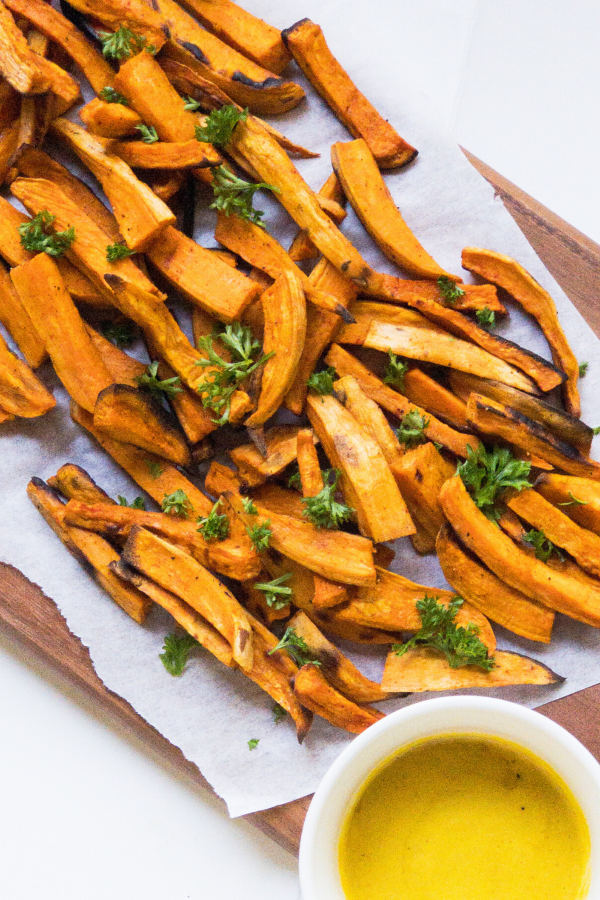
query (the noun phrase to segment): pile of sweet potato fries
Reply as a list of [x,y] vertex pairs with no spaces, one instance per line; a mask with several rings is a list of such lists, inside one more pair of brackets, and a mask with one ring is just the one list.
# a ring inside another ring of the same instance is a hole
[[[600,627],[600,465],[588,457],[594,430],[581,421],[577,382],[581,370],[561,328],[552,297],[514,260],[491,250],[465,247],[462,263],[481,283],[469,284],[441,268],[410,231],[387,188],[380,171],[413,164],[417,153],[371,105],[331,53],[319,27],[306,18],[281,33],[228,0],[68,0],[59,11],[43,0],[0,0],[0,179],[28,214],[0,197],[0,318],[22,355],[14,355],[0,335],[0,422],[43,416],[56,402],[34,371],[49,360],[71,399],[71,415],[155,502],[117,503],[74,461],[45,482],[34,476],[26,491],[67,548],[78,556],[116,603],[141,626],[155,602],[214,657],[252,679],[290,716],[302,741],[315,713],[350,732],[360,732],[383,715],[373,704],[403,692],[553,683],[560,677],[530,658],[497,650],[490,620],[531,641],[550,642],[555,611]],[[316,155],[287,139],[259,116],[285,113],[303,102],[304,90],[281,74],[293,58],[354,138],[331,147],[332,173],[317,194],[307,185],[291,158]],[[395,554],[384,544],[407,536],[418,554],[436,553],[452,591],[418,585],[388,570]],[[498,287],[536,320],[550,347],[553,363],[493,333],[495,318],[507,315]],[[376,272],[340,230],[347,200],[380,250],[401,269],[402,277]],[[268,190],[299,226],[288,251],[270,234],[251,200],[258,189]],[[382,684],[367,679],[329,638],[389,646]],[[215,237],[221,249],[204,249],[190,235],[196,183],[218,212]],[[49,153],[47,138],[80,160],[101,187],[110,207]],[[213,456],[212,433],[230,431],[228,460],[212,460],[201,490],[196,467]],[[193,341],[187,337],[166,303],[167,286],[192,312]],[[151,362],[144,364],[122,349],[141,333]],[[73,114],[82,95],[73,67],[97,95]],[[301,417],[295,425],[272,424],[281,408]]]

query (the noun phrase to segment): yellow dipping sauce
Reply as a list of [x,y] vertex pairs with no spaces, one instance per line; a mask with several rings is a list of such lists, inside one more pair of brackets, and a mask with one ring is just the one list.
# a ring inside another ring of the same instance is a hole
[[457,735],[423,740],[409,746],[374,772],[359,795],[343,827],[339,848],[339,865],[343,889],[348,900],[578,900],[586,895],[589,879],[590,840],[588,827],[578,802],[562,779],[541,759],[511,742],[482,735]]

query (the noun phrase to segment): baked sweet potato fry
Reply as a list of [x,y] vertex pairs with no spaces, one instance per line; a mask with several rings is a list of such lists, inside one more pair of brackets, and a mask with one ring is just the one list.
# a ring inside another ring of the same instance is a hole
[[[299,494],[294,490],[282,487],[274,482],[268,482],[252,489],[251,496],[257,503],[266,509],[282,515],[290,516],[305,521],[305,507]],[[231,489],[224,487],[223,490]],[[241,485],[244,489],[246,485]]]
[[310,663],[301,667],[294,680],[294,692],[302,704],[328,721],[335,726],[355,734],[360,734],[385,715],[372,707],[359,705],[350,700],[329,684],[320,667]]
[[113,143],[111,150],[132,168],[145,169],[174,170],[204,168],[219,165],[221,159],[217,152],[212,149],[211,145],[206,145],[194,139],[177,143],[159,142],[150,144],[140,141],[121,141]]
[[59,270],[53,259],[45,253],[40,253],[29,261],[11,270],[11,278],[22,304],[31,320],[37,333],[43,341],[50,357],[57,375],[72,398],[86,410],[93,412],[98,394],[112,384],[112,376],[91,341],[82,319],[72,299],[66,290]]
[[89,337],[111,375],[112,381],[116,384],[128,385],[134,388],[138,386],[136,379],[146,372],[147,366],[117,347],[99,332],[86,322],[85,327]]
[[497,252],[475,248],[464,248],[462,255],[462,266],[505,289],[525,310],[536,319],[549,344],[555,364],[566,373],[567,379],[563,387],[565,403],[568,412],[574,416],[579,417],[581,412],[577,383],[579,375],[578,362],[567,340],[559,321],[555,304],[550,294],[515,260]]
[[0,321],[8,331],[23,355],[28,365],[33,369],[37,368],[49,357],[44,343],[23,305],[19,296],[15,289],[10,277],[3,267],[0,267]]
[[142,528],[134,525],[122,553],[123,561],[158,583],[162,587],[173,592],[204,617],[228,642],[232,649],[234,660],[246,671],[252,670],[253,656],[252,630],[246,613],[233,595],[207,570],[183,550]]
[[291,273],[284,271],[271,287],[261,295],[264,315],[264,333],[262,351],[264,355],[273,354],[263,366],[260,392],[256,409],[246,421],[246,427],[255,428],[262,425],[277,411],[294,379],[295,371],[303,349],[306,335],[306,305],[301,280]]
[[131,444],[170,461],[184,467],[191,465],[191,454],[187,443],[181,431],[175,427],[162,406],[142,391],[124,384],[112,384],[99,393],[93,410],[95,428],[106,433],[110,437],[121,442]]
[[579,450],[557,437],[542,425],[511,407],[472,392],[467,405],[467,415],[469,424],[480,432],[498,437],[571,474],[600,480],[600,464],[583,455]]
[[377,162],[366,141],[360,138],[350,142],[333,144],[331,149],[332,165],[350,203],[366,229],[385,255],[405,271],[420,278],[436,280],[443,276],[453,279],[442,267],[438,265],[422,246],[403,218],[393,199],[391,194],[380,173]]
[[439,691],[473,688],[493,688],[518,684],[555,684],[565,680],[543,664],[522,655],[505,651],[496,651],[493,657],[496,666],[488,672],[472,665],[454,669],[450,667],[443,656],[430,648],[413,648],[398,657],[393,651],[388,655],[383,675],[382,686],[385,690],[408,692]]
[[36,94],[49,90],[50,82],[44,70],[39,63],[40,57],[31,50],[23,33],[18,27],[9,9],[1,2],[0,7],[0,71],[12,87],[21,94]]
[[456,476],[447,481],[442,488],[441,501],[444,513],[463,544],[474,553],[503,581],[530,598],[556,611],[596,627],[600,626],[600,585],[584,584],[570,576],[554,570],[540,560],[531,557],[521,549],[477,508],[467,491],[460,477]]
[[454,473],[455,469],[438,451],[430,441],[406,452],[399,461],[392,466],[392,472],[407,505],[416,528],[416,533],[410,537],[416,551],[421,554],[434,552],[438,533],[445,520],[439,497],[442,486]]
[[349,375],[354,376],[367,396],[398,418],[401,419],[414,410],[429,420],[423,432],[428,439],[439,443],[459,456],[466,457],[468,445],[476,449],[480,442],[472,435],[460,433],[431,415],[427,415],[425,410],[409,401],[378,378],[351,354],[337,344],[332,344],[325,359],[328,365],[332,366],[340,376]]
[[321,28],[306,17],[282,32],[282,37],[294,58],[314,87],[324,98],[334,113],[343,123],[354,137],[364,139],[381,168],[392,168],[405,165],[417,156],[417,150],[407,143],[379,113],[353,83],[348,74],[332,54],[325,40]]
[[320,440],[332,465],[341,471],[341,489],[347,503],[356,513],[359,531],[376,542],[384,542],[414,533],[415,528],[386,460],[378,445],[345,408],[332,395],[320,396],[309,393],[307,400],[307,413],[312,426]]
[[96,0],[73,0],[71,5],[80,12],[99,21],[111,31],[117,31],[119,27],[124,26],[135,33],[143,36],[146,40],[146,45],[154,47],[157,52],[165,42],[167,35],[162,18],[153,6],[148,6],[141,0]]
[[546,643],[550,642],[554,617],[553,611],[531,599],[502,581],[462,546],[447,523],[440,529],[436,543],[436,550],[445,578],[460,596],[494,622],[525,638]]
[[119,560],[119,554],[102,536],[86,530],[65,525],[63,519],[65,508],[55,491],[38,478],[33,477],[27,488],[27,494],[42,516],[69,550],[85,567],[118,605],[132,618],[140,624],[144,622],[151,605],[151,601],[134,587],[121,581],[110,569],[110,564]]
[[237,468],[242,479],[249,488],[255,487],[266,482],[269,477],[279,474],[297,457],[297,435],[300,429],[297,425],[274,426],[265,433],[265,440],[267,451],[267,456],[263,457],[253,443],[240,445],[230,451],[230,457]]
[[11,353],[1,334],[0,337],[0,406],[6,413],[25,418],[33,418],[43,415],[56,405],[56,401],[26,363]]
[[100,182],[109,201],[128,249],[140,250],[147,246],[169,225],[175,223],[175,215],[154,193],[151,189],[137,178],[129,166],[121,159],[108,150],[102,139],[89,133],[79,126],[63,118],[53,120],[52,130],[68,147],[74,151]]
[[394,289],[394,302],[401,303],[406,302],[408,298],[415,296],[428,300],[432,300],[444,306],[451,305],[452,309],[476,311],[487,308],[491,311],[504,316],[507,311],[498,298],[496,286],[489,284],[461,284],[461,288],[464,293],[452,300],[451,304],[446,300],[439,284],[435,281],[419,281],[402,279],[395,282]]
[[115,501],[102,489],[95,483],[87,471],[75,464],[67,463],[60,467],[55,476],[51,476],[47,482],[49,486],[57,490],[68,499],[76,499],[88,504],[100,504],[118,505]]
[[416,366],[411,366],[405,373],[401,392],[411,401],[443,420],[453,427],[462,430],[468,430],[466,414],[466,402],[450,390]]
[[[289,253],[290,258],[296,262],[318,258],[319,252],[310,239],[305,231],[300,230],[290,246]],[[345,196],[335,173],[333,171],[316,195],[320,198],[330,199],[341,205],[345,200]]]
[[142,125],[142,118],[135,110],[122,104],[109,103],[95,98],[78,111],[79,117],[86,127],[92,134],[111,139],[117,139],[138,135],[137,126]]
[[356,379],[349,374],[334,382],[334,390],[336,398],[341,402],[359,424],[379,446],[390,468],[394,471],[394,465],[400,462],[404,452],[397,437],[377,404],[367,396]]
[[595,481],[590,479],[550,473],[542,473],[535,482],[535,488],[544,497],[567,514],[572,519],[582,526],[600,535],[600,485]]

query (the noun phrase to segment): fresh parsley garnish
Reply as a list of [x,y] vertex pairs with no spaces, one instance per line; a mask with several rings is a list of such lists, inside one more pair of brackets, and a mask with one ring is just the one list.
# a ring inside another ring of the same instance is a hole
[[564,555],[561,550],[552,543],[546,536],[543,530],[537,530],[533,529],[523,536],[523,540],[528,543],[534,548],[536,558],[546,563],[553,553],[556,553],[561,562],[565,559]]
[[153,479],[157,478],[164,472],[164,467],[160,465],[157,461],[147,459],[145,462],[148,469],[149,473]]
[[98,37],[102,45],[102,51],[105,58],[121,61],[126,59],[145,49],[152,54],[156,53],[156,48],[152,45],[147,45],[147,41],[145,36],[134,32],[124,26],[120,26],[115,33],[105,32],[99,32]]
[[[344,503],[340,503],[335,500],[335,494],[341,472],[337,469],[331,469],[322,473],[324,486],[316,496],[302,498],[302,502],[305,506],[304,514],[317,528],[338,529],[353,516],[354,510]],[[333,474],[333,481],[329,481]]]
[[135,333],[132,324],[128,322],[115,322],[108,320],[101,323],[100,329],[103,336],[112,343],[120,348],[124,348],[132,344],[135,338]]
[[[229,142],[238,123],[246,120],[249,113],[247,108],[241,111],[234,105],[226,105],[210,113],[203,126],[195,126],[196,139],[200,142],[210,143],[216,146],[224,146]],[[192,98],[187,98],[188,103]]]
[[584,378],[587,373],[588,368],[590,364],[586,361],[583,362],[578,365],[578,370],[579,378]]
[[475,665],[489,672],[495,665],[495,662],[489,655],[487,646],[478,638],[479,628],[471,622],[465,627],[456,625],[454,620],[464,601],[461,597],[456,597],[451,600],[447,607],[438,602],[438,598],[426,596],[415,603],[421,619],[421,627],[406,643],[393,645],[393,651],[400,657],[409,650],[418,646],[432,647],[444,654],[450,667],[457,668],[468,665]]
[[[184,109],[187,111],[191,111],[193,112],[198,110],[201,108],[201,104],[190,96],[184,97]],[[198,126],[195,127],[198,129]]]
[[437,281],[438,286],[442,297],[445,301],[453,305],[460,297],[464,296],[465,292],[463,288],[462,288],[447,276],[440,276]]
[[145,373],[135,377],[134,380],[140,388],[147,389],[155,398],[160,399],[165,395],[172,396],[182,392],[180,384],[180,376],[175,376],[160,381],[157,376],[159,361],[154,361],[148,365]]
[[401,360],[390,350],[388,350],[389,359],[383,379],[385,383],[401,391],[404,389],[404,378],[408,368],[408,363]]
[[293,474],[291,474],[288,480],[288,487],[296,489],[300,491],[302,490],[301,474],[298,468]]
[[106,246],[106,257],[107,261],[112,262],[127,258],[134,255],[135,251],[128,248],[124,242],[119,242]]
[[173,514],[187,518],[191,504],[188,497],[182,489],[178,489],[170,495],[165,494],[161,507],[162,511],[167,514]]
[[284,608],[287,604],[292,594],[292,589],[285,586],[286,582],[292,577],[292,573],[287,573],[267,583],[255,583],[254,588],[263,592],[265,596],[265,600],[268,605],[276,610]]
[[37,253],[44,252],[54,258],[59,258],[70,248],[75,239],[75,230],[73,226],[66,230],[59,232],[54,231],[53,224],[56,217],[45,210],[41,210],[31,221],[21,224],[18,229],[22,246],[28,251]]
[[99,96],[104,102],[128,106],[129,104],[127,98],[112,87],[110,86],[106,86],[100,91]]
[[596,435],[600,434],[600,426],[595,426],[597,427],[592,428],[593,435],[597,436]]
[[424,432],[431,420],[423,416],[415,409],[413,409],[403,417],[396,432],[399,440],[407,448],[413,448],[421,444],[426,443],[427,438]]
[[235,215],[256,225],[264,228],[263,212],[254,208],[252,203],[255,192],[261,188],[279,193],[279,189],[269,184],[248,182],[236,176],[225,164],[212,169],[213,177],[212,184],[214,199],[209,208],[217,210],[227,216]]
[[586,505],[588,505],[589,501],[585,501],[575,497],[571,491],[568,491],[568,494],[571,500],[556,504],[559,506]]
[[333,393],[333,389],[334,381],[337,380],[337,373],[334,367],[328,367],[320,372],[313,372],[307,380],[307,385],[309,389],[313,390],[320,395],[324,395]]
[[256,524],[251,528],[247,528],[247,532],[254,547],[258,553],[265,551],[269,548],[272,532],[269,519],[260,525]]
[[198,517],[198,531],[202,534],[206,541],[224,541],[229,535],[229,520],[226,514],[221,514],[217,511],[221,503],[220,497],[214,505],[207,517]]
[[163,651],[159,656],[166,670],[173,676],[177,677],[181,676],[185,668],[190,653],[193,648],[200,645],[190,634],[179,635],[173,632],[165,636],[164,640]]
[[287,711],[279,703],[275,703],[272,709],[275,724],[280,724],[287,715]]
[[132,508],[132,509],[145,510],[145,503],[144,499],[140,496],[136,497],[130,504],[125,497],[121,495],[118,495],[118,502],[120,506]]
[[154,126],[148,126],[144,124],[140,124],[135,126],[136,130],[140,132],[142,141],[147,144],[152,144],[158,142],[159,138],[156,130]]
[[321,665],[320,661],[314,656],[303,638],[297,634],[293,626],[288,626],[282,638],[272,650],[268,651],[268,655],[271,655],[277,651],[285,649],[299,668],[306,664]]
[[[252,357],[260,350],[260,343],[254,339],[250,328],[236,322],[225,327],[225,331],[219,334],[201,337],[198,342],[199,348],[207,353],[208,358],[197,362],[197,365],[204,367],[214,367],[197,387],[198,392],[203,395],[202,402],[204,407],[212,409],[220,415],[217,424],[225,424],[229,419],[231,396],[240,385],[244,381],[260,366],[275,353],[274,352],[264,355],[256,360]],[[213,339],[218,339],[231,351],[232,361],[226,361],[214,350]]]
[[259,739],[253,738],[255,739],[251,739],[247,742],[248,746],[249,751],[255,750],[258,745],[260,739]]
[[496,327],[495,312],[487,307],[476,311],[475,315],[478,322],[482,327],[492,329]]
[[244,512],[250,515],[257,515],[258,511],[254,503],[251,498],[247,497],[242,497],[242,503]]
[[527,479],[532,465],[528,462],[516,459],[508,449],[495,446],[490,452],[482,445],[475,451],[468,445],[467,450],[467,459],[457,467],[457,472],[478,508],[490,519],[497,521],[501,514],[495,507],[496,499],[505,490],[512,487],[518,491],[532,487]]

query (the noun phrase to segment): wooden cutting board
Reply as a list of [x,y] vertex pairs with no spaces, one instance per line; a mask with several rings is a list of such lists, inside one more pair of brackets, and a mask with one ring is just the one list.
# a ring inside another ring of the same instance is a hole
[[[76,686],[91,695],[113,719],[116,731],[123,728],[132,732],[167,766],[175,769],[210,790],[209,786],[195,765],[186,760],[181,752],[138,715],[126,701],[108,690],[95,673],[87,650],[70,631],[55,604],[14,568],[0,563],[0,629],[54,666]],[[564,290],[600,338],[600,247],[468,153],[467,157],[493,186],[538,254]],[[579,738],[600,760],[600,684],[541,707],[541,712],[558,722]],[[245,817],[288,850],[297,854],[303,821],[310,801],[309,797]]]

